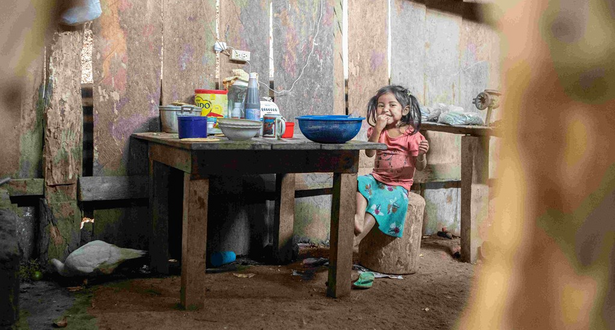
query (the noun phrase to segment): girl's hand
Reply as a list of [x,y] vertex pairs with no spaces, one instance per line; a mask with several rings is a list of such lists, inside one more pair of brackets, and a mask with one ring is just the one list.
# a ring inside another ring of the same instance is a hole
[[426,140],[422,140],[419,144],[419,150],[418,155],[422,155],[427,153],[429,149],[429,142]]
[[377,131],[381,132],[386,127],[388,120],[388,116],[383,114],[382,114],[377,117],[376,127],[375,127]]

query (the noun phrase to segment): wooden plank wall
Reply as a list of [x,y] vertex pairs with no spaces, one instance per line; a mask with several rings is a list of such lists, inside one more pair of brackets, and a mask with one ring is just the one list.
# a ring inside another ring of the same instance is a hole
[[[125,1],[101,1],[103,13],[93,24],[93,64],[94,142],[94,162],[93,175],[101,176],[146,175],[147,171],[147,154],[143,145],[129,138],[134,132],[154,131],[159,129],[158,111],[161,89],[161,66],[163,26],[163,11],[162,0],[145,1],[135,0]],[[134,247],[146,247],[143,229],[147,224],[147,206],[125,208],[116,208],[95,211],[94,238],[117,242]]]
[[[273,1],[273,25],[272,23],[275,102],[287,120],[292,121],[299,115],[345,114],[345,86],[343,72],[342,33],[342,21],[343,17],[341,0],[322,0],[318,1],[300,0],[295,2]],[[295,235],[326,240],[328,233],[328,223],[330,215],[331,196],[317,196],[296,199]],[[296,176],[296,186],[315,187],[321,184],[324,175],[314,174]],[[298,127],[294,128],[299,132]]]
[[103,14],[92,26],[94,38],[93,44],[94,116],[94,175],[123,175],[127,174],[128,141],[132,133],[158,129],[158,107],[160,100],[161,59],[162,39],[162,0],[148,1],[129,0],[120,2],[114,1],[101,1]]
[[14,179],[24,178],[42,178],[42,163],[44,96],[44,75],[45,58],[41,52],[39,57],[30,63],[25,73],[25,79],[20,92],[11,97],[11,103],[2,114],[2,119],[0,123],[0,139],[2,143],[2,157],[0,157],[0,179],[9,176]]
[[[471,100],[480,92],[488,88],[499,89],[499,41],[493,29],[464,18],[464,4],[460,2],[443,3],[436,0],[416,1],[394,0],[391,9],[391,83],[404,85],[411,89],[423,106],[431,106],[437,103],[460,106],[469,112],[478,112]],[[428,156],[429,165],[426,171],[418,172],[415,183],[422,183],[427,206],[424,222],[424,234],[432,234],[444,227],[459,235],[460,203],[459,185],[448,183],[460,180],[461,146],[461,136],[437,132],[426,132],[431,146]],[[484,119],[486,111],[480,112]],[[436,183],[427,183],[435,179]]]
[[302,115],[335,114],[345,114],[344,97],[344,83],[343,76],[334,71],[343,67],[342,62],[341,46],[335,44],[342,41],[336,36],[341,33],[339,28],[342,17],[340,10],[341,6],[341,0],[322,0],[318,1],[300,0],[290,3],[281,1],[273,3],[273,39],[274,79],[276,93],[275,100],[279,107],[281,112],[288,120],[293,121],[295,117]]
[[[356,113],[365,118],[367,111],[367,103],[377,90],[389,83],[388,60],[388,1],[381,0],[371,1],[367,6],[365,1],[349,0],[348,5],[348,113]],[[374,159],[366,156],[364,151],[361,151],[360,162],[360,174],[369,173],[373,167]],[[369,126],[364,120],[360,133],[360,138],[367,139],[366,133]]]
[[215,89],[215,82],[216,58],[212,48],[216,38],[215,32],[216,26],[216,0],[210,0],[164,0],[164,30],[164,44],[162,92],[162,104],[168,104],[174,101],[179,101],[194,104],[194,90],[198,88]]
[[[42,195],[42,179],[35,180],[30,178],[42,178],[44,94],[45,90],[45,56],[44,47],[39,47],[44,42],[37,42],[38,47],[20,47],[14,44],[0,56],[3,62],[0,66],[3,80],[0,84],[4,97],[0,104],[0,138],[2,142],[0,162],[0,179],[9,177],[14,180],[0,188],[8,190],[11,196],[38,191],[32,195]],[[35,205],[19,206],[15,204],[4,210],[15,214],[19,245],[23,260],[29,259],[38,254],[34,242],[39,230]],[[34,11],[15,6],[10,10],[4,12],[4,25],[7,36],[14,36],[17,29],[17,24],[28,24]],[[28,35],[36,39],[43,39],[44,35],[41,31],[33,31],[29,29]],[[20,59],[23,64],[16,66],[15,60],[20,52],[29,52],[28,56],[22,55]],[[44,18],[38,17],[38,21],[42,22]],[[24,6],[32,5],[24,1]],[[3,40],[15,42],[9,38]]]
[[44,154],[45,199],[41,204],[41,225],[39,246],[41,260],[56,258],[62,260],[80,245],[79,227],[81,212],[77,203],[77,181],[82,169],[82,136],[83,118],[81,104],[81,53],[83,46],[83,30],[77,29],[65,31],[61,30],[55,33],[48,52],[47,84],[45,113]]
[[248,1],[236,0],[220,1],[220,20],[219,37],[229,46],[239,50],[247,50],[251,53],[250,63],[244,63],[230,61],[229,55],[220,54],[220,78],[223,79],[232,75],[232,69],[242,69],[247,72],[257,72],[259,76],[259,91],[261,96],[267,96],[270,77],[270,66],[269,61],[270,55],[270,41],[269,34],[270,8],[271,0]]
[[[266,201],[252,196],[241,195],[238,193],[251,186],[264,188],[267,182],[275,186],[275,175],[254,175],[249,177],[237,178],[214,178],[211,185],[210,204],[209,232],[207,240],[208,244],[208,251],[223,250],[232,250],[241,255],[251,253],[255,255],[262,253],[263,248],[273,240],[269,235],[273,226],[273,218],[268,210]],[[259,96],[267,96],[270,78],[270,40],[269,36],[270,8],[271,0],[247,1],[234,0],[220,2],[219,38],[230,47],[240,50],[246,50],[250,52],[250,63],[243,63],[231,61],[228,52],[219,55],[219,75],[221,80],[232,75],[232,69],[242,69],[247,72],[257,72],[259,80]]]

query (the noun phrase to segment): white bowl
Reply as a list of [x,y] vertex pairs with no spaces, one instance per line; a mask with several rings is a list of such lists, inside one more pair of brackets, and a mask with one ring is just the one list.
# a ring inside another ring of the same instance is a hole
[[247,140],[255,136],[259,131],[262,125],[260,121],[256,121],[243,119],[218,118],[218,123],[219,127],[224,135],[230,140],[239,141],[243,140]]

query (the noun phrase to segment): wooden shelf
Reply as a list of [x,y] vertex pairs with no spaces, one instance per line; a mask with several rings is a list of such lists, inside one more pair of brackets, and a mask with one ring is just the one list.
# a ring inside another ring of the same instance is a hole
[[499,136],[499,132],[495,129],[491,127],[483,126],[466,125],[464,126],[451,125],[427,122],[423,122],[425,123],[421,123],[420,131],[434,131],[450,133],[455,134],[461,134],[475,136]]

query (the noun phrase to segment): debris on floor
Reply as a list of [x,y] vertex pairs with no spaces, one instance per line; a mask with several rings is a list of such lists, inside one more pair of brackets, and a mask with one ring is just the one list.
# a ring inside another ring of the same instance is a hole
[[453,234],[447,231],[445,226],[444,228],[443,226],[442,230],[437,232],[437,236],[449,239],[451,239],[453,238]]
[[358,270],[359,274],[366,272],[369,272],[373,274],[375,278],[382,278],[399,279],[403,279],[403,275],[388,274],[376,272],[368,269],[360,265],[356,264],[352,266],[354,270]]

